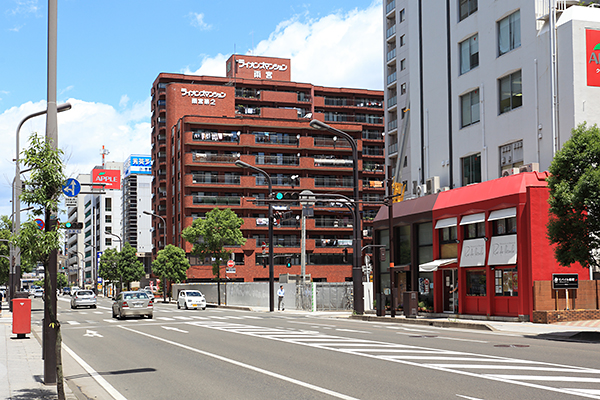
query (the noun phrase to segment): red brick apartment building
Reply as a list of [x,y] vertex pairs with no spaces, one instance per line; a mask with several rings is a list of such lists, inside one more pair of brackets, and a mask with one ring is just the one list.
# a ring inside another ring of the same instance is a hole
[[[231,280],[248,282],[268,280],[268,268],[263,268],[262,245],[268,242],[268,205],[263,201],[268,195],[268,186],[263,176],[250,169],[234,166],[238,159],[264,170],[272,177],[273,193],[310,190],[316,193],[334,193],[353,198],[353,163],[351,145],[344,139],[309,127],[311,119],[318,119],[351,135],[357,141],[363,246],[372,242],[372,223],[385,193],[384,176],[383,91],[326,87],[291,81],[290,59],[234,55],[226,61],[226,77],[201,76],[161,73],[152,85],[153,211],[166,220],[166,231],[160,218],[153,218],[153,243],[155,252],[166,244],[173,244],[191,252],[191,245],[181,238],[182,230],[214,208],[230,208],[245,220],[242,229],[246,245],[230,248],[235,254],[235,268],[226,270],[224,265],[221,276]],[[352,217],[347,208],[332,202],[320,202],[314,206],[314,216],[306,219],[306,272],[315,281],[341,282],[352,279]],[[294,218],[274,226],[275,277],[285,273],[300,274],[301,224]],[[192,282],[210,281],[213,277],[209,261],[190,257],[192,266],[188,272],[188,280]],[[301,206],[297,203],[289,206],[295,217],[301,214]],[[348,249],[347,263],[343,260],[344,247]],[[274,205],[275,212],[286,205]],[[289,269],[285,264],[289,258],[292,265]]]

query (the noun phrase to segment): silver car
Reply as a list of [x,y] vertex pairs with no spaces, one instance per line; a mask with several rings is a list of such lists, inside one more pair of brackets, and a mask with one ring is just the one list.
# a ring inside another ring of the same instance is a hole
[[97,300],[96,296],[93,291],[89,290],[78,290],[72,294],[71,299],[71,309],[75,309],[79,307],[86,306],[92,308],[96,308],[97,304]]
[[200,291],[196,290],[183,290],[179,292],[177,303],[177,307],[179,310],[182,306],[186,309],[193,308],[200,308],[205,311],[206,307],[206,301],[204,295]]
[[150,319],[153,318],[153,300],[149,298],[145,292],[141,291],[126,291],[118,294],[113,303],[112,308],[112,317],[120,319],[130,316],[146,316]]

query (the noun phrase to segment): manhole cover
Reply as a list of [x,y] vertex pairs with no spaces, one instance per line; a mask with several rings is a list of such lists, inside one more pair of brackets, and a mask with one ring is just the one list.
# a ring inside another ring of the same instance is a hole
[[529,345],[510,344],[500,344],[498,345],[494,345],[494,347],[503,347],[510,348],[508,347],[515,348],[522,348],[529,347]]

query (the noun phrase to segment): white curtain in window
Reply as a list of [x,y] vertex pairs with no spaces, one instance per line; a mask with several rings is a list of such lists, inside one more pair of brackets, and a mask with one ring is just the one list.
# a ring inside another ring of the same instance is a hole
[[509,39],[510,33],[510,26],[509,19],[508,17],[498,22],[498,35],[499,55],[502,55],[510,50],[510,43]]
[[463,74],[469,71],[470,69],[470,57],[469,40],[466,40],[460,44],[461,60],[461,74]]

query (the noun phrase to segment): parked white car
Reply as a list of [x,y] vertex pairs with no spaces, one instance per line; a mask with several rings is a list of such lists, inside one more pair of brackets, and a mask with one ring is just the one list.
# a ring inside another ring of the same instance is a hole
[[196,290],[183,290],[179,292],[177,303],[177,307],[179,310],[182,306],[186,309],[193,308],[200,308],[205,311],[206,307],[206,301],[204,295],[200,291]]

